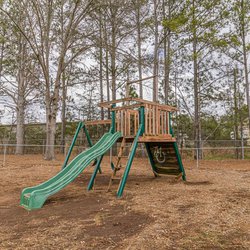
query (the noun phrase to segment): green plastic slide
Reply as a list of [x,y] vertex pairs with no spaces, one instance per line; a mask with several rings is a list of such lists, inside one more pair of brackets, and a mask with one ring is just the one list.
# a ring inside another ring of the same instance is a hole
[[62,170],[56,175],[47,181],[39,185],[33,187],[29,187],[24,189],[21,194],[21,198],[20,205],[28,210],[32,210],[36,209],[41,208],[48,197],[56,193],[62,189],[70,183],[80,174],[81,174],[84,169],[89,166],[92,161],[103,155],[106,151],[110,149],[115,142],[121,137],[121,132],[117,132],[113,134],[109,133],[104,134],[102,138],[93,146],[87,150],[81,153],[77,156]]

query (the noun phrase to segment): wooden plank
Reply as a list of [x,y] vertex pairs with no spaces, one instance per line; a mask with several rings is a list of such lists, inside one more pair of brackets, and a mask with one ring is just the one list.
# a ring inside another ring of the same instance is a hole
[[167,127],[168,131],[167,129],[168,133],[169,135],[170,133],[169,119],[170,118],[169,115],[170,113],[168,111],[167,116]]
[[175,107],[163,104],[161,104],[154,102],[146,100],[139,98],[132,98],[133,101],[135,101],[139,102],[143,104],[155,105],[162,108],[162,109],[170,111],[177,111],[179,110]]
[[120,112],[117,112],[117,118],[116,116],[117,122],[117,126],[116,130],[119,131],[120,131]]
[[143,134],[148,135],[148,107],[146,104],[145,111],[145,133]]
[[155,107],[157,106],[153,105],[152,108],[152,135],[155,135]]
[[137,122],[137,113],[135,113],[134,116],[134,135],[136,134],[137,128],[136,130]]
[[136,127],[135,134],[136,134],[139,128],[139,113],[137,113],[136,118]]
[[163,136],[164,132],[164,127],[163,126],[164,122],[163,111],[161,111],[161,133]]
[[161,133],[161,111],[159,108],[159,114],[158,112],[159,118],[159,128],[158,135],[162,134]]
[[169,134],[168,127],[168,112],[166,112],[166,134]]
[[177,140],[169,135],[164,135],[166,136],[145,136],[139,137],[139,142],[174,142]]
[[158,107],[155,107],[155,132],[157,136],[158,134]]
[[124,112],[124,136],[127,136],[127,111],[126,110],[122,111]]
[[132,114],[138,114],[139,112],[140,111],[136,110],[131,109],[130,112]]
[[131,117],[129,110],[128,113],[128,131],[127,135],[130,135],[131,133],[131,119],[130,121]]
[[124,119],[123,114],[124,110],[119,111],[121,112],[121,132],[124,137]]
[[88,121],[84,121],[84,123],[86,126],[97,125],[111,124],[111,119],[107,120],[102,120]]
[[121,107],[117,107],[109,109],[112,111],[119,111],[120,110],[131,109],[143,106],[142,104],[135,104],[131,105],[125,105]]
[[149,107],[149,135],[152,135],[152,109],[150,104]]
[[161,110],[159,108],[159,128],[158,135],[162,134],[161,133]]
[[163,111],[163,134],[166,134],[166,111]]

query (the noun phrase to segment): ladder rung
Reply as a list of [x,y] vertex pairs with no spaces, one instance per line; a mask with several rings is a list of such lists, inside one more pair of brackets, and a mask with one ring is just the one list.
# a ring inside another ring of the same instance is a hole
[[121,163],[119,166],[115,166],[115,168],[113,168],[117,171],[119,171],[122,167]]
[[121,180],[121,177],[111,177],[112,180]]

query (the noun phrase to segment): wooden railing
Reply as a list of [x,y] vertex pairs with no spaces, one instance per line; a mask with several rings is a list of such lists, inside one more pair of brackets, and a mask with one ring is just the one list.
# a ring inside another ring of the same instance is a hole
[[162,108],[157,105],[152,105],[146,104],[145,107],[145,133],[143,133],[147,136],[162,136],[170,134],[169,127],[169,112],[166,110]]
[[[145,131],[143,136],[148,137],[171,137],[170,133],[169,122],[169,113],[177,110],[176,108],[167,105],[163,105],[158,103],[145,100],[138,98],[125,98],[118,100],[102,103],[99,106],[111,109],[112,112],[113,110],[116,114],[116,130],[122,132],[123,136],[130,137],[134,137],[136,134],[139,127],[139,107],[144,107],[145,119]],[[120,102],[120,106],[113,107],[112,104],[119,104]]]
[[[144,104],[145,112],[145,129],[144,136],[164,136],[170,134],[169,125],[169,111],[157,105],[149,104]],[[138,109],[127,109],[127,107],[121,108],[116,108],[116,130],[121,131],[124,136],[135,136],[137,131],[139,127],[139,113]]]
[[134,137],[136,134],[139,127],[139,111],[137,110],[121,109],[116,112],[116,130],[121,132],[123,135],[124,136],[130,136]]

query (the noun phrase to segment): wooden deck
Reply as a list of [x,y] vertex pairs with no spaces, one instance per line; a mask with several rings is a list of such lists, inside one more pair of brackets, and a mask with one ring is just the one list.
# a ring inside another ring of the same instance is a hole
[[143,136],[139,137],[138,143],[139,142],[175,142],[176,140],[175,138],[170,135],[165,135],[167,136]]
[[[176,140],[175,138],[170,135],[166,135],[168,136],[140,136],[138,140],[139,143],[154,142],[175,142]],[[123,138],[125,138],[125,139],[127,143],[132,142],[133,142],[133,141],[135,137],[136,136],[124,136],[126,137],[121,137],[118,141],[119,142],[121,142]]]

